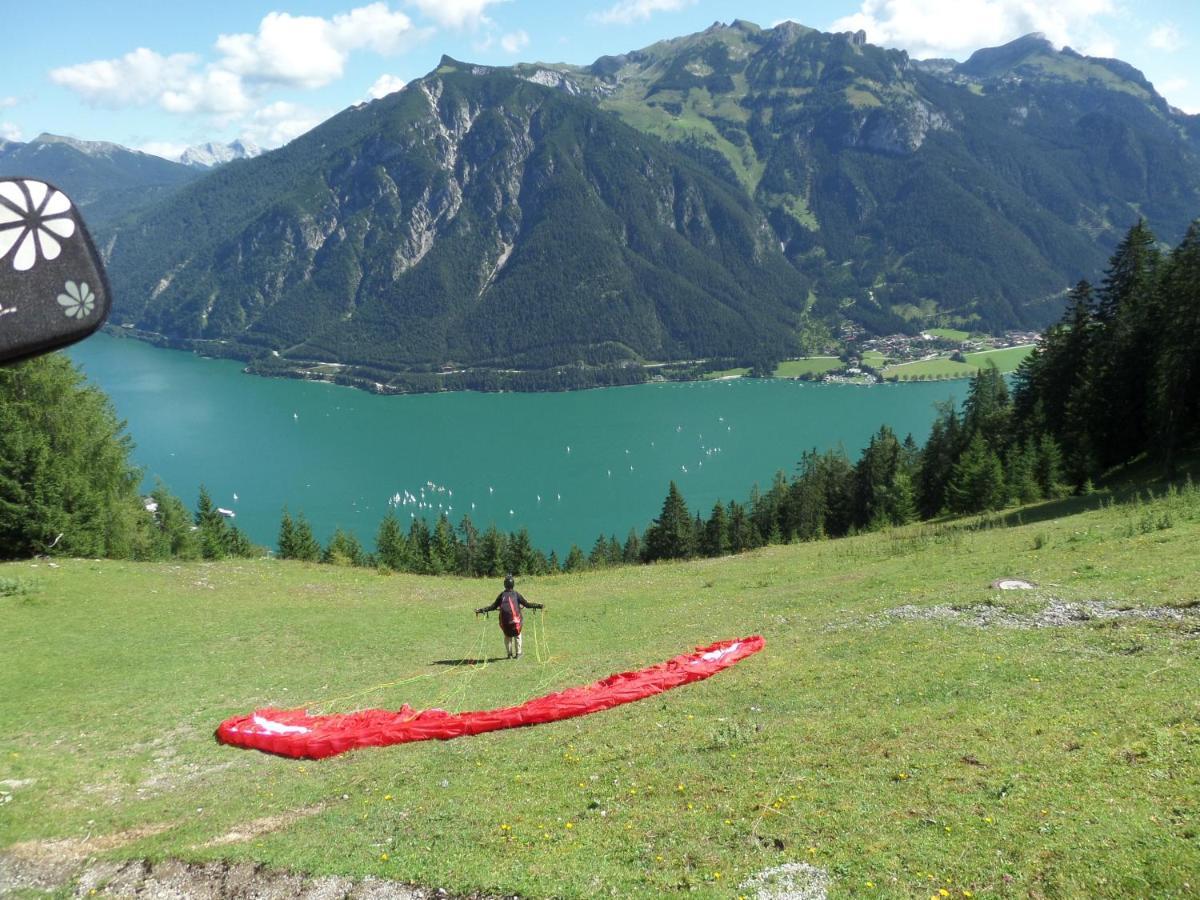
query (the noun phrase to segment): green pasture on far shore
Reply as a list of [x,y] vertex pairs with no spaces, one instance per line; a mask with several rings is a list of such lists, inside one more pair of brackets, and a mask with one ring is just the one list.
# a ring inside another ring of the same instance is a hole
[[884,377],[896,376],[901,380],[909,380],[920,377],[932,378],[956,377],[961,378],[972,377],[978,369],[994,363],[1001,372],[1006,373],[1015,371],[1023,359],[1033,350],[1033,344],[1023,346],[974,352],[963,354],[967,362],[956,362],[947,356],[934,359],[893,365],[884,368]]
[[[829,897],[1195,897],[1200,860],[1200,490],[1190,487],[1165,497],[1111,505],[1099,493],[977,519],[916,525],[840,540],[767,548],[740,556],[519,580],[521,593],[546,608],[527,622],[525,659],[505,661],[497,623],[471,614],[498,592],[497,581],[413,576],[273,560],[154,564],[76,559],[0,564],[4,662],[0,673],[0,883],[42,860],[68,881],[18,896],[72,895],[71,875],[93,859],[245,863],[250,871],[382,879],[469,895],[556,897],[757,896],[755,876],[805,864],[829,879]],[[703,682],[595,715],[475,737],[356,751],[319,762],[295,761],[219,745],[212,732],[224,718],[268,706],[336,712],[372,707],[490,709],[658,662],[699,645],[755,632],[766,637],[766,650]],[[997,590],[1001,578],[1025,578],[1031,590]]]
[[949,328],[932,328],[925,329],[925,333],[948,340],[955,341],[962,341],[967,340],[970,336],[970,332]]

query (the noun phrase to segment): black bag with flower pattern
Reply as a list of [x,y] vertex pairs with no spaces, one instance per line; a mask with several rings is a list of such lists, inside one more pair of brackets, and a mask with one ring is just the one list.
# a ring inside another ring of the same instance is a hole
[[43,181],[30,178],[0,178],[0,365],[62,347],[86,337],[101,326],[109,313],[110,293],[103,267],[75,205],[62,191]]

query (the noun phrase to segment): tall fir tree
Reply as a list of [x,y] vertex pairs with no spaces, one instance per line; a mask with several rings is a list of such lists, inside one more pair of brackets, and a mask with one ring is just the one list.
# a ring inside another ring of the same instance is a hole
[[1159,454],[1166,464],[1168,477],[1174,477],[1178,450],[1195,437],[1200,426],[1200,220],[1192,223],[1180,244],[1171,254],[1164,268],[1160,287],[1164,321],[1161,337],[1161,347],[1153,375],[1155,420]]
[[395,571],[404,571],[407,567],[407,541],[399,522],[393,510],[389,509],[377,528],[376,539],[376,556],[379,563]]
[[88,382],[65,354],[50,354],[0,368],[0,558],[19,558],[44,553],[93,557],[132,558],[150,553],[152,520],[139,493],[141,473],[130,461],[133,445],[105,394]]
[[216,508],[204,484],[200,484],[199,493],[194,520],[198,530],[201,551],[203,558],[210,560],[222,559],[229,555],[227,525],[224,517]]
[[647,561],[682,559],[690,557],[694,551],[694,541],[692,520],[683,497],[673,479],[669,485],[668,494],[664,500],[661,514],[647,531],[644,554]]

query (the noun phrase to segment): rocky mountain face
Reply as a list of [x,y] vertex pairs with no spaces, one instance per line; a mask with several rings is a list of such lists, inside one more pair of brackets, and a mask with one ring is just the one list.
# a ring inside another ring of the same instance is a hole
[[610,116],[589,102],[506,73],[485,72],[446,59],[435,73],[388,97],[344,112],[286,147],[238,166],[220,168],[117,234],[109,258],[118,320],[177,338],[228,341],[249,353],[273,351],[285,358],[329,360],[382,369],[473,366],[540,368],[580,361],[592,364],[739,354],[763,347],[778,353],[793,345],[807,301],[807,282],[784,258],[766,222],[747,196],[685,156]]
[[768,30],[739,21],[581,67],[529,64],[494,69],[449,60],[396,94],[345,111],[281,150],[213,172],[111,234],[111,271],[117,300],[116,319],[181,340],[222,341],[235,355],[345,363],[382,371],[491,367],[496,369],[774,355],[810,348],[846,319],[877,332],[950,324],[989,330],[1044,325],[1059,314],[1064,290],[1081,277],[1096,278],[1119,236],[1141,215],[1165,241],[1175,242],[1200,208],[1200,119],[1172,109],[1132,66],[1061,50],[1035,35],[955,61],[913,62],[905,53],[872,46],[863,34],[824,34],[789,22]]
[[43,133],[30,142],[8,142],[0,146],[0,175],[32,177],[52,183],[63,190],[80,208],[91,231],[104,231],[117,220],[164,198],[197,177],[196,171],[153,155],[131,150],[113,143],[86,141]]
[[209,169],[239,159],[251,159],[262,154],[262,149],[255,142],[238,139],[227,144],[208,142],[187,148],[180,156],[180,162],[185,165],[203,169]]

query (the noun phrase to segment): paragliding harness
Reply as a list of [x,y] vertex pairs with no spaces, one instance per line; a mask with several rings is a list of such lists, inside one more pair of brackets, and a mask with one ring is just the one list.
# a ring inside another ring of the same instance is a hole
[[522,618],[520,610],[520,595],[514,590],[505,590],[499,597],[500,626],[506,636],[515,637],[521,633],[522,627]]

